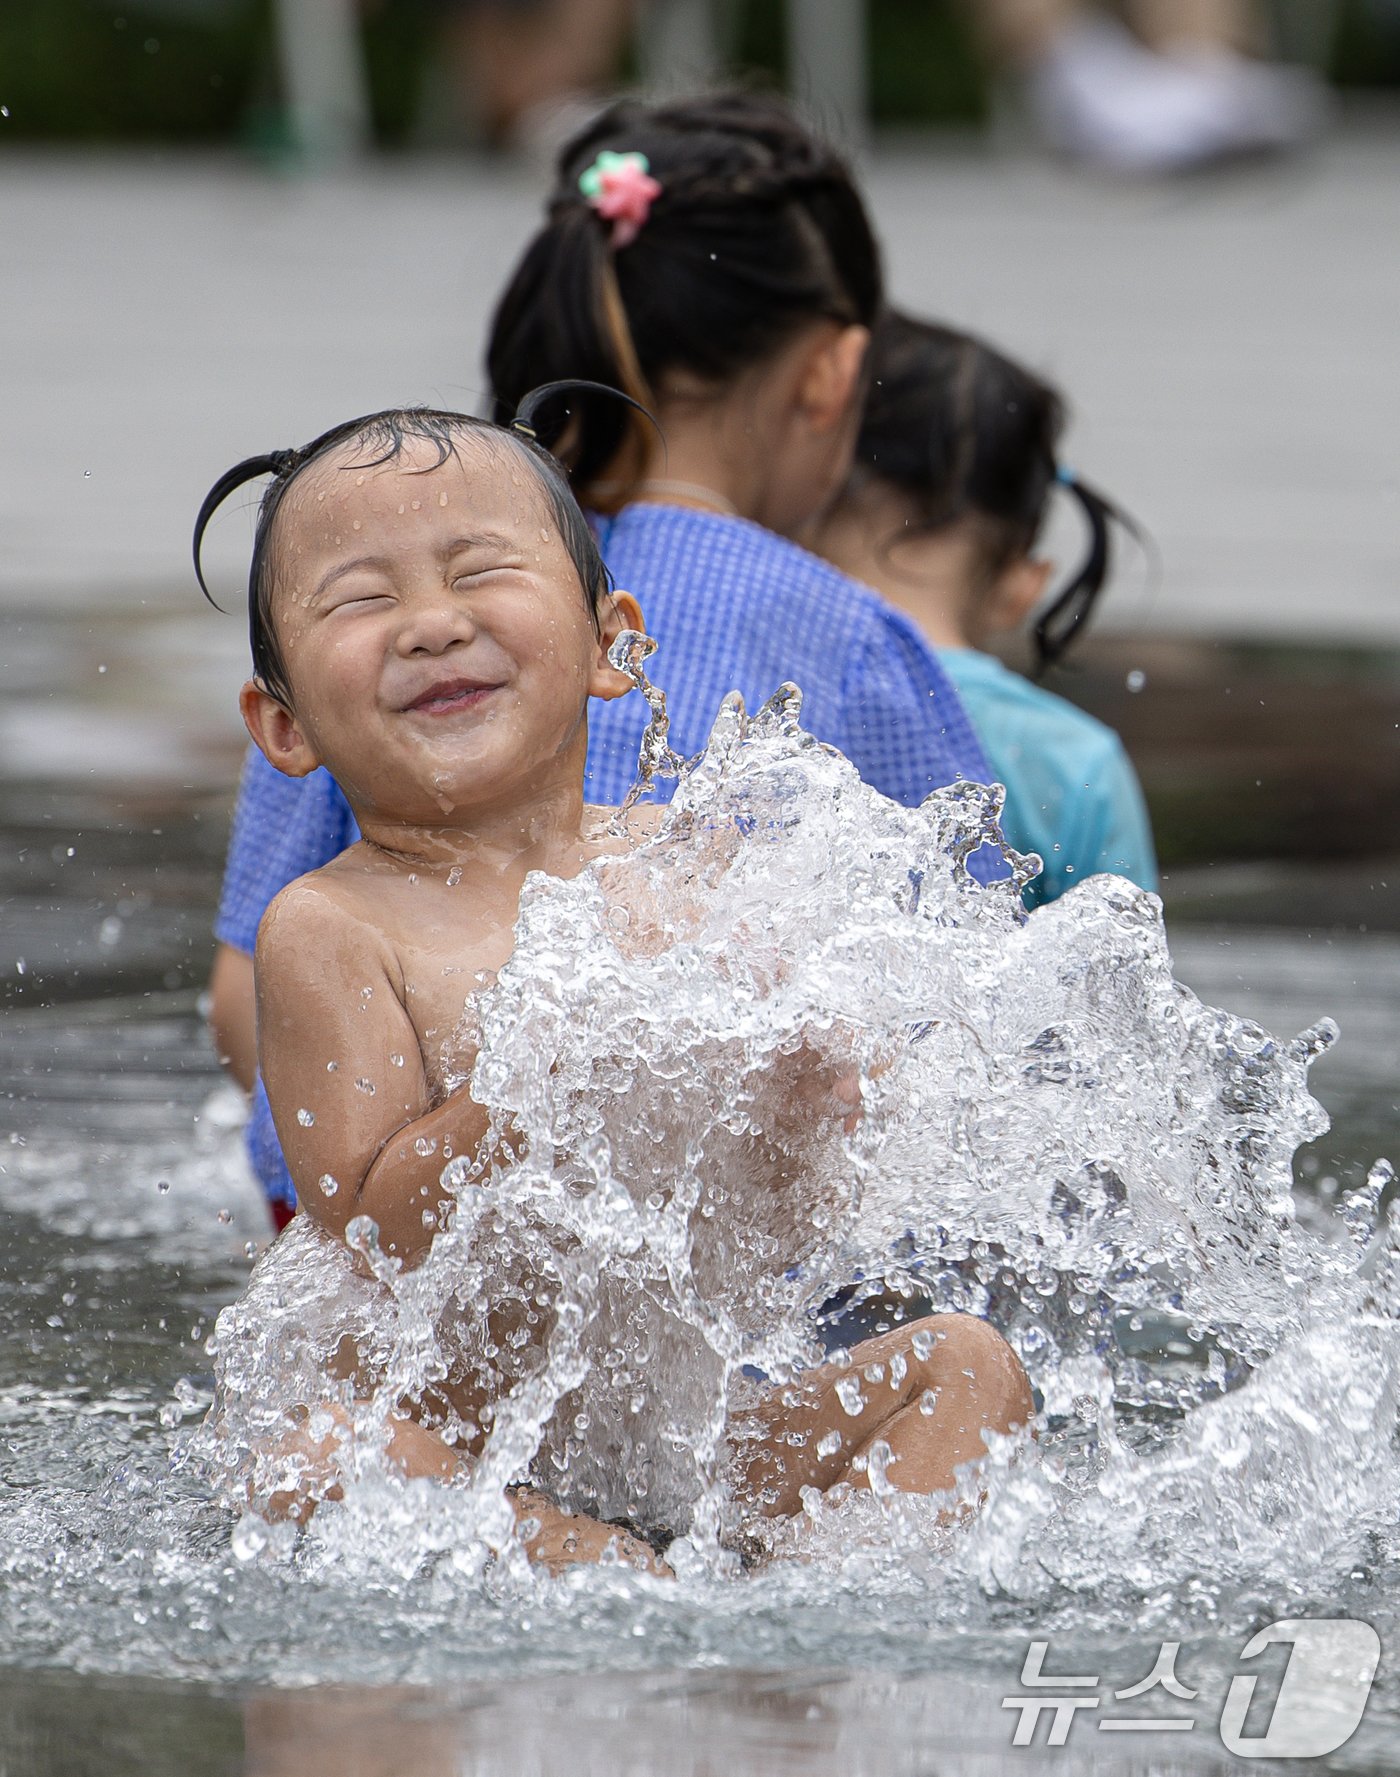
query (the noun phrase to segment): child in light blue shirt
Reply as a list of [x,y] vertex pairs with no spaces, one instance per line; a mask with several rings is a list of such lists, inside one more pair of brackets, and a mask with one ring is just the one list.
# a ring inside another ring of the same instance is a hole
[[[1026,891],[1031,906],[1052,900],[1092,873],[1112,871],[1155,891],[1157,876],[1151,831],[1138,781],[1117,734],[1070,702],[1009,670],[983,648],[995,636],[1019,629],[1040,609],[1032,630],[1041,671],[1055,663],[1084,628],[1110,566],[1110,520],[1119,516],[1107,500],[1055,465],[1065,406],[1055,390],[975,337],[892,312],[875,332],[856,468],[844,495],[823,525],[818,547],[837,567],[874,588],[915,621],[957,689],[997,779],[1006,786],[1003,831],[1018,851],[1039,853],[1045,869]],[[1087,557],[1063,589],[1046,603],[1053,564],[1033,554],[1051,494],[1058,484],[1075,494],[1090,527]]]

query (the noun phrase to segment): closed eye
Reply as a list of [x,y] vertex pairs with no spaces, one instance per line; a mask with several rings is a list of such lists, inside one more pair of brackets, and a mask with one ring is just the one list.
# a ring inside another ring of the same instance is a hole
[[378,592],[367,591],[358,593],[348,591],[341,595],[332,597],[324,602],[322,608],[327,614],[346,611],[358,611],[395,602],[394,595],[386,591]]
[[496,563],[476,569],[459,569],[453,573],[451,584],[454,591],[472,590],[497,580],[513,578],[525,571],[524,564]]

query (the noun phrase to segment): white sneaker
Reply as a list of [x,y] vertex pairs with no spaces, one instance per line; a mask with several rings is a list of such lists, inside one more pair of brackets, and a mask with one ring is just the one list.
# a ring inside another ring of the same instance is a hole
[[1077,22],[1063,33],[1030,72],[1027,94],[1041,131],[1052,145],[1074,157],[1113,171],[1140,174],[1183,172],[1229,156],[1296,146],[1319,128],[1323,113],[1320,86],[1302,71],[1256,63],[1224,51],[1184,51],[1170,55],[1154,54],[1114,21],[1100,17]]
[[1262,62],[1225,50],[1182,48],[1169,58],[1218,90],[1223,115],[1229,118],[1235,152],[1284,151],[1302,146],[1322,132],[1329,112],[1328,94],[1322,80],[1305,68],[1283,64]]

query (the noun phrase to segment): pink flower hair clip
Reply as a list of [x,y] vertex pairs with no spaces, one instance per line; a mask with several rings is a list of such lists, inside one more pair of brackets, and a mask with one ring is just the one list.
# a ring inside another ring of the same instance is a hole
[[663,189],[660,183],[649,175],[649,159],[642,153],[601,151],[594,163],[579,178],[579,187],[591,208],[601,217],[612,222],[611,243],[615,250],[632,244],[649,217],[651,206]]

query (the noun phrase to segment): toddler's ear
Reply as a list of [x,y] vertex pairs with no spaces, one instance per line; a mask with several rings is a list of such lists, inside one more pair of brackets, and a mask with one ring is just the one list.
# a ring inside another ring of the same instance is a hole
[[596,654],[588,688],[589,695],[609,700],[624,696],[634,688],[632,679],[608,662],[608,650],[619,635],[628,629],[645,633],[645,622],[639,603],[631,593],[618,591],[605,596],[599,608],[599,631]]
[[240,710],[246,727],[254,743],[275,769],[292,778],[305,777],[321,763],[290,710],[254,680],[248,680],[240,692]]

